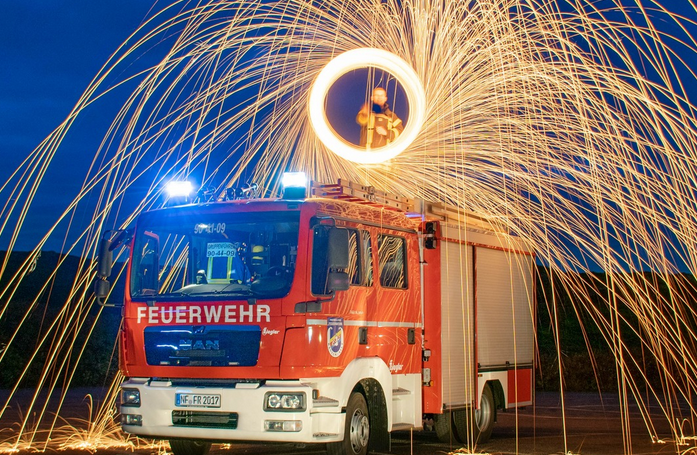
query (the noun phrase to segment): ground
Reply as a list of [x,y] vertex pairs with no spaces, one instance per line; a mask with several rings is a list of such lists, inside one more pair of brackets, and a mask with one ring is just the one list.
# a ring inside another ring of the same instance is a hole
[[[631,430],[630,446],[625,447],[621,429],[623,425],[617,394],[602,395],[585,393],[572,393],[565,396],[566,419],[562,419],[561,402],[558,393],[536,393],[535,405],[517,411],[499,412],[497,423],[490,441],[477,447],[471,454],[565,454],[569,455],[672,454],[697,455],[697,442],[686,437],[687,445],[677,446],[669,431],[668,422],[657,406],[651,407],[652,423],[660,439],[652,441],[636,405],[630,404],[628,426]],[[407,455],[431,455],[452,453],[462,449],[462,445],[454,441],[450,444],[440,442],[433,431],[404,431],[393,433],[391,450],[375,454]],[[211,455],[247,454],[251,455],[296,454],[325,454],[324,445],[309,445],[246,443],[234,443],[230,446],[213,445]],[[67,409],[84,407],[83,391],[68,394]],[[96,455],[122,455],[134,453],[129,450],[97,450]],[[156,453],[158,449],[141,449],[134,452],[141,455]],[[684,421],[685,436],[693,435],[689,422]],[[77,454],[86,455],[85,451],[60,451],[67,455]],[[4,416],[2,427],[8,430],[7,420]],[[456,453],[471,453],[463,451]]]

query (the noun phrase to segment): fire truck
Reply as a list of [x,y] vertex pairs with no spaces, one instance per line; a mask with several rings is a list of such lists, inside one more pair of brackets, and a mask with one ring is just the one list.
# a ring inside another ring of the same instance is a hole
[[122,244],[130,246],[120,341],[120,369],[127,379],[121,384],[120,415],[123,431],[140,436],[168,440],[175,455],[204,455],[212,442],[248,441],[324,443],[329,454],[364,454],[389,447],[390,431],[433,428],[441,439],[473,446],[489,438],[498,412],[533,404],[534,255],[521,240],[483,218],[444,205],[411,200],[340,180],[337,184],[288,185],[281,198],[219,200],[143,212],[133,230],[108,234],[101,242],[95,291],[100,304],[109,295],[112,251]]

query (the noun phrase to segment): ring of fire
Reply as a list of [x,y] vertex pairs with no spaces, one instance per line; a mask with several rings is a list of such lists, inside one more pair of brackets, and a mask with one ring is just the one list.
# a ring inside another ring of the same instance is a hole
[[[424,122],[426,102],[423,86],[417,74],[409,64],[398,56],[383,50],[371,48],[360,48],[343,53],[333,59],[321,70],[312,86],[308,103],[310,122],[320,141],[331,151],[344,159],[361,164],[377,164],[390,160],[404,151],[416,138]],[[409,119],[399,137],[393,142],[377,150],[369,150],[349,143],[338,135],[331,126],[326,114],[325,103],[328,92],[334,82],[349,71],[373,67],[389,72],[404,88],[409,106]]]

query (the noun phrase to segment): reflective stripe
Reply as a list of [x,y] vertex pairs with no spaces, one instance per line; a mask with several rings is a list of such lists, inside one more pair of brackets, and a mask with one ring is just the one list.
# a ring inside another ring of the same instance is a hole
[[327,325],[327,320],[325,319],[307,319],[306,321],[307,325]]
[[382,321],[378,323],[378,327],[403,327],[412,328],[416,327],[416,324],[414,323],[392,322],[388,322]]
[[379,323],[374,321],[367,321],[345,320],[343,325],[352,326],[372,327],[376,327],[380,324]]
[[[407,328],[421,328],[424,326],[420,323],[406,322],[374,321],[346,320],[342,323],[346,326],[373,327],[384,327]],[[327,325],[327,319],[307,319],[306,321],[307,325],[316,325],[323,326]]]

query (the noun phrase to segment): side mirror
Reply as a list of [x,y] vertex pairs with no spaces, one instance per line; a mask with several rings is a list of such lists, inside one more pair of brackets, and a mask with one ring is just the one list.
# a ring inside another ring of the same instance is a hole
[[315,227],[313,231],[312,268],[312,293],[316,295],[331,295],[330,301],[334,298],[335,291],[349,290],[349,277],[345,270],[349,267],[349,230],[323,224]]
[[112,244],[111,239],[103,238],[100,242],[98,253],[97,274],[98,277],[106,279],[111,275],[112,269],[113,255],[111,246]]
[[347,229],[332,227],[329,232],[327,255],[328,272],[327,281],[327,287],[329,292],[340,291],[344,291],[349,289],[349,275],[344,271],[340,271],[336,269],[344,270],[348,268],[349,262],[349,237]]
[[328,287],[329,291],[344,291],[349,289],[349,278],[348,273],[344,272],[334,271],[330,271],[328,275]]
[[104,300],[107,296],[111,288],[111,284],[108,280],[111,274],[112,270],[113,255],[111,245],[112,247],[112,241],[105,237],[101,239],[98,252],[97,269],[97,274],[94,283],[94,291],[97,303],[101,306],[108,306]]
[[347,229],[332,227],[329,232],[327,258],[328,269],[344,269],[348,268],[349,262],[349,237]]
[[[132,238],[133,234],[133,230],[119,230],[115,231],[111,230],[105,232],[103,237],[100,242],[98,250],[97,267],[97,273],[94,281],[93,288],[97,303],[101,306],[118,306],[113,304],[107,304],[105,300],[111,289],[111,284],[108,280],[112,272],[113,256],[113,251],[120,246],[127,244]],[[110,235],[116,231],[116,235],[110,241]]]

